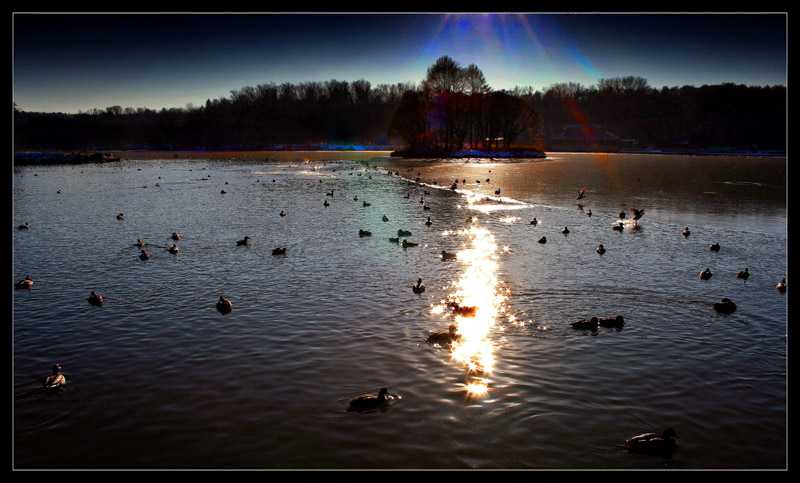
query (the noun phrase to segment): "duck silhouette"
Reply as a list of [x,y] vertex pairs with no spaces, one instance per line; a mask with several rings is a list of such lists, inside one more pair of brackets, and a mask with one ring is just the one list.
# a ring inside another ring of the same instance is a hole
[[583,199],[585,196],[585,192],[586,188],[584,186],[582,189],[578,190],[578,195],[576,199]]
[[138,257],[142,260],[148,260],[150,257],[150,255],[143,249]]
[[272,254],[273,255],[285,255],[286,253],[287,247],[281,247],[273,249]]
[[382,216],[382,221],[384,222],[388,222],[389,220],[389,218],[385,215]]
[[655,433],[647,433],[633,437],[627,440],[629,447],[629,452],[653,454],[665,454],[674,450],[677,446],[674,439],[678,437],[673,429],[667,428],[661,434]]
[[596,249],[597,253],[601,255],[605,253],[606,250],[605,249],[601,243]]
[[623,231],[624,226],[622,222],[619,222],[612,227],[613,230],[621,232]]
[[137,239],[135,246],[140,247],[146,246],[145,245],[145,244],[141,239]]
[[452,343],[460,338],[460,336],[457,332],[457,326],[454,324],[450,324],[448,331],[438,332],[432,333],[427,337],[426,342],[443,346],[447,346],[452,345]]
[[711,273],[709,268],[705,268],[700,274],[700,278],[703,280],[709,280],[713,274]]
[[170,237],[174,240],[180,240],[180,236],[177,232],[173,232],[172,236]]
[[424,292],[425,291],[425,287],[423,283],[422,282],[421,278],[419,278],[416,284],[412,285],[412,291],[416,294],[420,294]]
[[348,401],[348,407],[351,409],[362,410],[375,409],[380,407],[385,404],[388,400],[386,397],[389,391],[385,387],[380,389],[378,395],[366,394],[355,397]]
[[402,247],[405,248],[411,247],[415,247],[419,245],[418,243],[410,242],[409,241],[404,239],[402,243]]
[[29,224],[27,221],[25,224],[21,225],[18,226],[18,229],[21,230],[25,230],[29,229]]
[[389,237],[389,240],[390,242],[399,244],[400,240],[399,237]]
[[285,211],[282,210],[279,215],[282,217],[285,217],[286,215]]
[[743,270],[738,272],[737,275],[737,279],[742,279],[746,281],[749,277],[750,275],[747,267]]
[[568,226],[567,228],[566,225],[562,231],[562,234],[566,235],[569,234],[570,230],[569,232]]
[[66,384],[66,380],[65,376],[61,372],[61,366],[58,364],[54,364],[52,367],[52,374],[46,377],[44,381],[43,385],[45,389],[50,390],[56,389]]
[[600,327],[609,328],[616,328],[618,329],[624,327],[624,320],[623,316],[619,315],[615,317],[600,318],[598,321]]
[[573,322],[570,324],[573,329],[586,330],[596,330],[599,325],[599,321],[597,317],[593,317],[590,319],[583,319]]
[[326,199],[323,204],[326,208],[327,207],[331,204],[326,200],[328,199]]
[[452,260],[457,258],[457,253],[443,251],[441,252],[441,256],[442,260]]
[[103,302],[103,297],[95,292],[93,290],[87,300],[91,305],[98,306],[102,306]]
[[535,226],[536,225],[538,224],[538,220],[535,218],[532,220],[531,220],[530,224]]
[[779,293],[785,293],[787,288],[785,278],[781,280],[781,282],[777,284],[776,289]]
[[245,246],[249,245],[250,236],[246,236],[241,240],[239,240],[235,243],[237,243],[237,246]]
[[426,222],[424,223],[428,226],[431,226],[432,224],[431,218],[429,217],[428,217]]
[[640,210],[634,209],[632,207],[631,212],[633,215],[633,219],[634,221],[638,221],[644,214],[645,213],[645,209],[644,208]]
[[33,280],[28,274],[25,279],[19,281],[14,285],[18,289],[29,289],[33,287],[34,281]]
[[362,237],[367,237],[372,235],[371,232],[361,229],[359,231],[359,236]]
[[123,213],[119,213],[116,218],[118,219],[116,220],[122,220],[124,219],[124,215]]
[[224,299],[224,296],[220,296],[219,300],[216,305],[217,310],[224,315],[232,312],[232,305],[231,301]]
[[682,233],[684,237],[688,237],[690,234],[689,228],[687,226]]
[[710,250],[713,251],[717,252],[720,250],[720,246],[719,243],[715,243],[711,245],[710,246]]
[[403,230],[401,229],[397,231],[398,238],[399,237],[407,237],[412,235],[413,234],[409,231]]
[[173,245],[169,250],[170,253],[175,254],[179,253],[179,249],[176,244],[173,244]]
[[729,314],[736,310],[736,306],[734,302],[727,298],[722,298],[722,300],[713,304],[713,308],[717,311],[721,313]]
[[547,240],[546,241],[546,237],[542,236],[544,237],[541,237],[538,241],[538,243],[543,244],[545,244]]

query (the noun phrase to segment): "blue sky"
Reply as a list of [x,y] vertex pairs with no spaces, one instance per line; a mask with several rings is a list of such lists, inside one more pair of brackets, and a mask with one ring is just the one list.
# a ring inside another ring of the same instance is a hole
[[787,85],[787,15],[781,12],[772,14],[285,14],[66,14],[14,13],[13,18],[13,98],[22,110],[44,112],[75,112],[115,105],[156,109],[204,104],[206,100],[229,96],[231,90],[268,83],[366,79],[373,84],[423,81],[427,68],[445,54],[465,66],[474,63],[482,70],[493,90],[527,85],[539,90],[558,82],[577,82],[589,88],[602,78],[633,75],[646,78],[653,87],[733,83],[751,85]]

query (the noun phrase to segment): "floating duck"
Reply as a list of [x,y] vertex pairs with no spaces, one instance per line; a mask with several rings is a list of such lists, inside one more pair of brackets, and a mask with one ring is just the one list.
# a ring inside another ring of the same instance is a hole
[[57,192],[57,194],[62,194],[62,190],[59,189]]
[[457,327],[455,324],[451,324],[448,331],[438,332],[430,334],[426,340],[426,342],[435,344],[439,344],[441,346],[447,346],[452,345],[452,343],[460,338],[460,336],[457,332]]
[[384,222],[388,222],[389,220],[389,218],[385,215],[382,216],[382,221]]
[[619,219],[625,219],[626,215],[624,211],[619,212],[619,216],[618,214]]
[[402,243],[402,247],[405,248],[411,247],[415,247],[419,245],[418,243],[409,242],[409,241],[404,239]]
[[535,226],[536,225],[538,224],[538,221],[535,217],[530,223],[530,224]]
[[326,200],[328,199],[326,199],[323,204],[326,208],[327,207],[331,204]]
[[139,257],[142,260],[146,260],[150,258],[150,256],[145,250],[141,250]]
[[428,226],[431,226],[432,225],[432,221],[431,221],[430,217],[428,217],[426,222],[424,223]]
[[457,181],[455,182],[451,185],[450,189],[454,191],[456,190],[458,186]]
[[399,237],[407,237],[412,235],[413,234],[409,231],[403,230],[401,229],[397,231],[398,238]]
[[744,270],[740,271],[737,273],[737,277],[738,279],[742,279],[746,281],[749,277],[750,275],[747,267]]
[[637,210],[632,208],[631,211],[632,212],[634,221],[638,221],[644,214],[645,213],[645,209]]
[[354,201],[358,201],[358,196],[356,195],[353,199]]
[[443,250],[441,253],[441,256],[442,260],[452,260],[457,258],[457,253],[447,252]]
[[250,236],[246,236],[241,240],[239,240],[235,243],[237,243],[237,246],[245,246],[249,245]]
[[597,317],[593,317],[590,319],[583,319],[573,322],[570,324],[573,329],[588,330],[596,330],[599,324],[599,321]]
[[367,207],[371,206],[371,203],[366,202],[365,200],[363,203],[363,207]]
[[87,300],[91,305],[98,306],[102,306],[103,302],[103,297],[95,292],[93,290]]
[[381,388],[377,396],[370,394],[361,395],[351,399],[348,402],[349,408],[359,410],[375,409],[385,404],[388,400],[386,396],[388,392],[387,388]]
[[714,303],[713,308],[717,311],[721,313],[725,313],[727,314],[731,313],[736,310],[736,306],[730,299],[726,298],[721,298],[723,299],[719,302]]
[[563,230],[562,229],[562,234],[567,235],[569,233],[569,229],[565,226]]
[[495,195],[500,195],[501,193],[501,189],[496,189],[495,191]]
[[174,240],[180,240],[180,235],[175,232],[174,231],[171,237]]
[[538,243],[543,244],[545,244],[547,240],[546,241],[546,237],[542,236],[544,237],[541,237],[538,241]]
[[333,197],[334,195],[334,190],[330,190],[332,191],[326,193],[326,196],[330,196]]
[[605,249],[601,243],[596,249],[597,253],[601,255],[604,254],[606,250]]
[[273,249],[272,254],[273,255],[285,255],[286,253],[287,247],[281,247]]
[[711,245],[710,246],[710,250],[713,251],[717,252],[720,250],[720,246],[719,243],[715,243]]
[[372,235],[371,232],[360,229],[359,232],[359,236],[362,237],[367,237]]
[[281,211],[279,215],[282,217],[285,217],[286,215],[285,211]]
[[583,199],[585,196],[585,187],[581,188],[583,189],[578,190],[578,195],[576,199]]
[[221,194],[225,194],[227,193],[224,189],[220,191]]
[[420,294],[424,292],[425,291],[425,287],[421,280],[421,278],[419,278],[416,284],[412,285],[412,291],[416,294]]
[[779,293],[785,293],[787,288],[785,278],[781,281],[781,282],[777,284],[776,288]]
[[389,241],[393,243],[398,243],[399,245],[399,237],[391,237],[390,236]]
[[618,222],[620,223],[614,225],[612,228],[613,230],[622,232],[624,227],[623,223],[622,222]]
[[146,246],[145,245],[145,244],[141,239],[137,239],[135,246],[140,247]]
[[18,289],[28,289],[32,288],[34,282],[32,278],[28,275],[26,278],[16,283],[15,286]]
[[428,205],[423,205],[423,210],[430,210],[430,207],[426,206]]
[[661,434],[653,433],[648,433],[633,437],[627,440],[630,452],[654,454],[662,454],[671,452],[677,447],[677,443],[673,440],[678,437],[673,429],[667,428]]
[[119,220],[123,220],[124,219],[124,215],[123,213],[119,213],[116,218]]
[[29,224],[27,221],[25,224],[17,226],[19,230],[24,230],[29,229]]
[[592,216],[592,212],[590,208],[587,212],[587,216],[591,217]]
[[598,321],[600,327],[611,328],[622,328],[624,325],[624,320],[623,316],[619,315],[615,317],[600,318]]
[[179,251],[179,249],[176,244],[172,244],[174,245],[169,249],[169,252],[173,254],[177,254]]
[[687,226],[682,233],[685,238],[689,236],[690,234],[689,228]]
[[220,298],[216,305],[216,309],[223,314],[228,314],[232,312],[232,303],[228,300],[224,299],[221,295]]
[[700,273],[700,278],[703,280],[709,280],[713,274],[711,273],[709,268],[707,268]]
[[54,364],[52,367],[52,375],[47,376],[43,384],[44,388],[49,390],[56,389],[66,384],[66,380],[65,376],[61,372],[61,366],[58,364]]

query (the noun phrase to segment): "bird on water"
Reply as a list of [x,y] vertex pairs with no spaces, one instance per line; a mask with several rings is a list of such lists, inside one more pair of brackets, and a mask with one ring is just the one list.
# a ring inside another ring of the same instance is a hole
[[673,451],[677,446],[675,440],[678,436],[673,429],[667,428],[661,434],[655,433],[647,433],[633,437],[627,440],[630,452],[654,454],[664,454]]

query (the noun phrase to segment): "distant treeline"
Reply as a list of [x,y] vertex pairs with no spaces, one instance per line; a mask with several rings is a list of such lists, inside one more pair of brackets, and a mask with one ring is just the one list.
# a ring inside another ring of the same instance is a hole
[[[209,149],[270,149],[279,145],[333,143],[384,145],[404,140],[389,138],[390,126],[403,98],[422,93],[425,87],[409,83],[372,85],[364,79],[352,82],[333,80],[325,82],[265,84],[232,91],[229,97],[206,101],[204,106],[155,110],[115,106],[75,114],[24,112],[14,107],[14,150],[110,150],[131,149],[174,150]],[[524,103],[526,115],[534,116],[540,143],[545,147],[566,125],[583,123],[599,125],[624,139],[635,139],[641,147],[673,147],[678,145],[691,147],[730,146],[765,149],[785,149],[787,105],[786,86],[754,87],[730,84],[679,87],[656,89],[648,86],[646,79],[635,77],[599,79],[595,86],[587,87],[574,83],[554,84],[540,92],[528,86],[500,92],[483,87],[485,94],[517,109]],[[485,140],[484,132],[468,132],[465,142]],[[446,142],[462,139],[461,134],[444,131]]]

